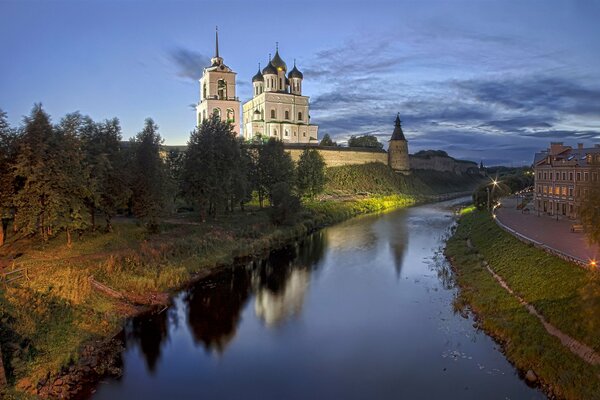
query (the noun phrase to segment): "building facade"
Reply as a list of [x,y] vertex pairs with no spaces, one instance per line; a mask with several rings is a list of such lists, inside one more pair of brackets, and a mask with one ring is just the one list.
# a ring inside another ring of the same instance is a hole
[[578,218],[578,209],[582,199],[586,195],[592,186],[600,185],[600,145],[590,148],[585,148],[579,143],[577,148],[566,146],[561,142],[553,142],[547,150],[535,154],[534,163],[534,172],[535,176],[534,185],[534,207],[537,212],[555,216],[563,216],[573,219]]
[[253,97],[243,105],[244,136],[247,141],[258,137],[267,138],[274,137],[286,143],[318,143],[318,126],[310,123],[309,106],[309,97],[302,95],[303,74],[299,71],[294,62],[294,68],[288,72],[286,64],[280,56],[277,48],[274,58],[269,60],[267,66],[261,71],[259,65],[259,70],[252,80],[253,88]]
[[196,105],[197,125],[198,125],[215,114],[219,116],[222,121],[226,121],[232,124],[233,129],[237,136],[240,134],[240,102],[236,94],[236,73],[223,62],[223,58],[219,54],[218,30],[215,39],[215,55],[211,60],[211,65],[203,69],[203,74],[200,80],[200,102]]

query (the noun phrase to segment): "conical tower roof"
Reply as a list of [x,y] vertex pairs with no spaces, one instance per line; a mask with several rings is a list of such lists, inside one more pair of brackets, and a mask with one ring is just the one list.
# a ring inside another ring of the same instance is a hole
[[402,130],[401,123],[398,112],[395,122],[395,127],[392,136],[390,140],[401,140],[406,141],[404,134]]

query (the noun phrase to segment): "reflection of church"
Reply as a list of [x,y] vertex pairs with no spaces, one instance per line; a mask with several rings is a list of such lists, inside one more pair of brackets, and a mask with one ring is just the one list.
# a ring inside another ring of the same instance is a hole
[[317,143],[318,126],[310,124],[309,105],[309,97],[302,95],[303,75],[295,64],[288,73],[287,65],[280,56],[277,48],[274,57],[269,59],[266,67],[258,71],[252,80],[253,88],[253,97],[243,105],[243,121],[240,120],[240,103],[236,95],[236,73],[224,63],[219,54],[218,31],[216,38],[215,56],[211,60],[211,65],[204,69],[200,84],[200,101],[196,107],[197,125],[216,114],[224,121],[230,122],[235,133],[239,135],[241,121],[244,127],[244,139],[249,140],[259,137],[274,137],[286,143]]

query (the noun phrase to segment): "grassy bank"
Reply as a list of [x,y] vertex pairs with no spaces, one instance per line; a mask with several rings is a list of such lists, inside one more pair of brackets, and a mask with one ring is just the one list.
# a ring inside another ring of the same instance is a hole
[[[0,341],[11,387],[5,396],[19,398],[35,391],[39,381],[51,381],[70,366],[77,364],[82,347],[86,344],[110,337],[120,330],[124,319],[141,310],[131,303],[145,304],[154,302],[161,293],[178,289],[199,274],[205,274],[217,266],[231,264],[235,258],[260,255],[273,248],[281,246],[314,230],[359,215],[413,205],[420,200],[417,196],[396,194],[343,201],[316,201],[306,204],[295,225],[277,226],[271,224],[267,211],[257,209],[225,215],[202,224],[197,223],[195,216],[164,221],[161,233],[150,235],[134,221],[125,219],[116,222],[114,232],[107,234],[90,234],[70,249],[65,248],[63,238],[59,237],[45,247],[23,241],[12,243],[0,250],[0,257],[23,252],[14,262],[15,268],[28,267],[28,278],[0,290]],[[125,295],[129,301],[113,299],[95,290],[88,280],[91,275],[96,280]]]
[[[503,289],[480,262],[485,259],[497,274],[501,276],[516,293],[540,312],[548,322],[570,336],[600,352],[600,275],[598,271],[585,270],[517,240],[509,234],[501,230],[486,213],[471,210],[462,215],[456,232],[447,244],[446,252],[457,271],[457,280],[461,288],[457,306],[470,306],[478,316],[481,327],[500,341],[508,358],[521,370],[533,370],[547,389],[559,398],[576,399],[600,399],[600,366],[592,366],[582,360],[561,344],[557,338],[548,334],[538,319],[528,313],[518,300]],[[467,239],[471,239],[474,249],[467,247]]]

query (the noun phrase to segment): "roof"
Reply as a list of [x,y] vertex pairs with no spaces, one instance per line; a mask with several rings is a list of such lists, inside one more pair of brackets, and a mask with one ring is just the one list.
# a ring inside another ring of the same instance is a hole
[[404,134],[401,127],[401,122],[399,117],[399,113],[398,112],[395,122],[395,127],[390,140],[399,140],[406,141]]
[[289,72],[288,77],[289,78],[296,78],[303,79],[303,74],[297,69],[296,64],[294,59],[294,64],[293,69]]
[[273,64],[271,60],[266,67],[262,70],[262,74],[264,75],[271,74],[277,75],[277,70],[275,66]]
[[[565,163],[565,164],[583,167],[588,166],[588,154],[592,154],[600,156],[600,145],[596,145],[595,147],[581,148],[574,148],[568,147],[563,151],[558,154],[553,155],[550,164],[556,166]],[[541,165],[550,155],[548,149],[540,152],[536,152],[534,156],[534,165]]]
[[280,56],[277,49],[275,54],[272,60],[271,59],[271,63],[278,71],[281,67],[281,70],[286,71],[287,71],[287,66]]
[[258,70],[256,74],[253,76],[252,81],[253,82],[263,82],[264,80],[264,78],[260,70],[260,63],[258,69]]

